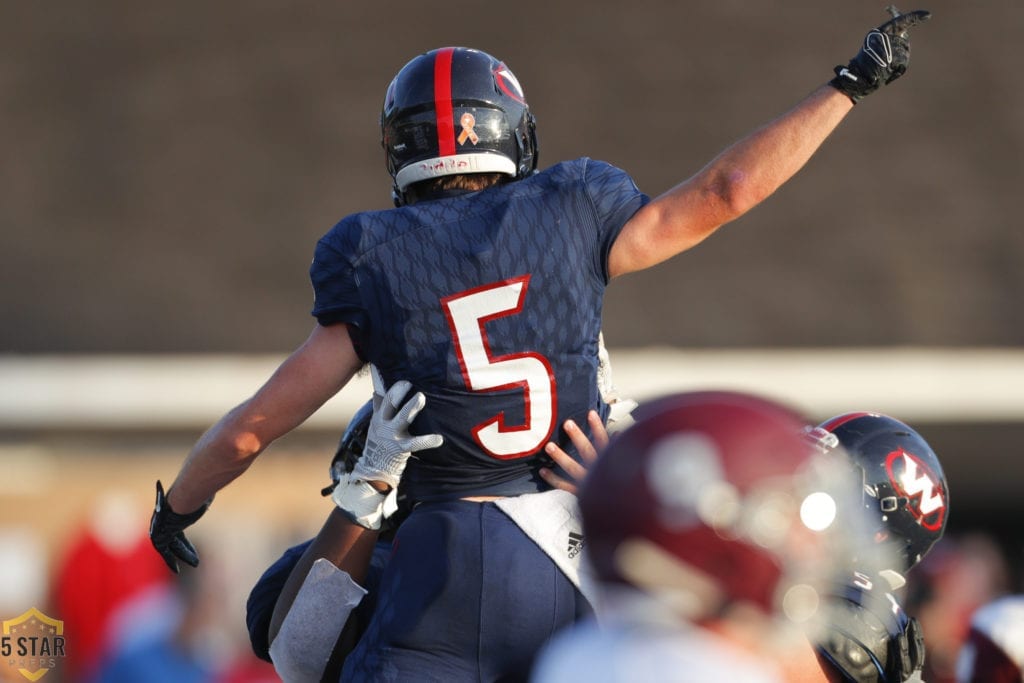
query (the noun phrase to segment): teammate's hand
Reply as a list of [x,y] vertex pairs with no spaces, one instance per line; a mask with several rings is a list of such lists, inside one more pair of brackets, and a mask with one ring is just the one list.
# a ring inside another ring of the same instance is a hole
[[853,581],[825,598],[823,606],[824,617],[816,648],[823,670],[830,681],[843,682],[904,683],[919,675],[923,667],[925,655],[923,636],[918,622],[906,614],[883,578],[856,574]]
[[403,380],[397,382],[384,394],[378,406],[375,397],[375,410],[370,423],[362,456],[357,461],[352,471],[352,480],[384,482],[393,488],[397,487],[411,453],[440,446],[444,442],[440,434],[413,435],[409,434],[409,427],[427,401],[421,391],[406,400],[406,396],[412,388],[411,383]]
[[184,529],[196,522],[205,512],[209,506],[209,501],[198,509],[188,514],[179,514],[173,511],[167,502],[161,482],[157,480],[156,485],[156,500],[151,522],[149,534],[154,547],[174,573],[179,573],[178,559],[193,567],[198,566],[199,560],[196,550],[183,533]]
[[389,493],[379,490],[365,480],[357,479],[349,472],[342,472],[331,493],[333,502],[348,518],[352,522],[367,529],[380,531],[384,520],[384,506]]
[[586,475],[588,469],[609,441],[609,436],[597,412],[592,410],[587,414],[592,436],[589,440],[581,428],[571,420],[567,420],[563,427],[577,451],[580,459],[579,463],[554,442],[549,442],[545,448],[545,452],[552,460],[570,479],[564,478],[554,473],[552,469],[544,467],[539,470],[540,475],[550,486],[575,494]]
[[913,27],[927,20],[932,15],[926,10],[917,10],[902,15],[892,5],[888,9],[894,17],[868,33],[860,50],[848,64],[835,67],[836,76],[828,83],[845,94],[856,104],[860,99],[900,77],[906,70],[909,62],[910,50],[908,31]]

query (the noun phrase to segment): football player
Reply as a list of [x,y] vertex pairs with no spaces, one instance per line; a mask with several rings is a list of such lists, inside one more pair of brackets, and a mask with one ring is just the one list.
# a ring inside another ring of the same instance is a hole
[[[346,664],[346,673],[367,677],[437,676],[447,680],[489,678],[522,665],[552,631],[573,620],[587,605],[576,585],[498,503],[550,488],[540,474],[549,440],[571,450],[570,436],[557,429],[569,419],[585,428],[588,411],[609,412],[596,390],[597,342],[604,289],[611,279],[658,264],[692,247],[766,198],[800,169],[861,98],[901,76],[909,61],[908,30],[929,15],[920,11],[898,16],[868,34],[854,59],[790,110],[729,147],[691,178],[652,200],[622,170],[585,157],[538,171],[535,122],[520,84],[506,65],[486,53],[466,48],[440,48],[414,58],[400,70],[386,91],[381,121],[385,161],[392,179],[396,209],[350,214],[319,241],[310,271],[315,293],[313,332],[256,394],[223,417],[194,446],[166,495],[159,485],[150,537],[171,568],[199,560],[182,532],[201,517],[215,493],[245,471],[269,444],[301,423],[347,383],[366,362],[378,367],[388,386],[403,378],[428,397],[416,431],[444,437],[441,446],[420,452],[404,476],[403,487],[416,508],[403,525],[383,580],[373,621]],[[394,474],[364,455],[367,478],[395,486]],[[480,669],[478,658],[481,650],[497,653],[494,671]]]
[[[851,559],[852,579],[838,585],[825,601],[829,612],[816,646],[831,680],[842,682],[878,681],[884,683],[918,680],[923,669],[925,653],[923,635],[916,621],[905,613],[895,593],[906,584],[906,573],[919,562],[944,533],[949,513],[948,485],[941,463],[932,448],[918,432],[900,420],[879,413],[855,412],[834,416],[807,433],[824,455],[834,454],[852,465],[858,487],[854,505],[865,513],[872,545],[885,551]],[[875,561],[880,556],[889,561],[881,566]]]
[[[754,558],[761,553],[774,569],[794,568],[784,555],[795,546],[766,544],[729,524],[716,524],[717,515],[727,522],[738,514],[749,516],[752,531],[758,513],[770,518],[780,513],[769,502],[779,497],[784,440],[770,446],[754,438],[766,428],[741,410],[761,415],[762,422],[779,408],[750,396],[709,392],[673,397],[639,410],[641,434],[614,445],[605,457],[618,463],[599,463],[593,493],[582,496],[587,545],[598,574],[598,622],[567,636],[546,652],[536,675],[538,681],[560,680],[569,674],[588,680],[772,680],[761,678],[769,668],[786,680],[887,683],[920,680],[925,651],[920,627],[904,612],[894,593],[904,583],[904,575],[942,536],[948,510],[948,488],[940,462],[919,432],[884,414],[848,413],[806,430],[816,451],[826,455],[822,462],[839,469],[841,487],[831,483],[822,489],[834,498],[837,525],[851,544],[829,544],[827,581],[817,583],[814,621],[802,630],[810,635],[818,662],[809,657],[804,638],[790,643],[792,652],[773,652],[771,639],[752,648],[764,634],[783,632],[748,609],[756,578],[771,574]],[[713,642],[702,643],[691,623],[741,644],[751,668],[745,668]],[[746,482],[750,511],[727,511],[737,505],[734,477],[764,478],[761,487]],[[823,456],[806,454],[791,435],[786,441],[807,459],[799,473]],[[701,611],[698,603],[702,594],[726,602]],[[760,458],[776,458],[766,472]],[[669,404],[656,423],[650,416]],[[613,477],[623,493],[609,491]],[[716,532],[712,538],[704,527],[710,523]],[[700,663],[683,664],[694,655]],[[805,502],[819,498],[822,492],[807,497]]]
[[849,553],[848,542],[865,538],[853,517],[838,520],[843,498],[855,485],[848,466],[819,457],[813,445],[801,436],[806,421],[790,409],[763,398],[736,392],[692,392],[668,396],[639,406],[635,424],[614,438],[589,470],[579,495],[587,555],[597,587],[597,619],[563,631],[542,655],[533,675],[536,682],[583,680],[598,682],[643,680],[748,682],[826,680],[804,631],[829,582]]
[[[385,432],[405,433],[418,411],[405,405],[418,405],[419,394],[397,410],[392,420],[374,420],[371,401],[356,412],[342,437],[330,467],[332,484],[321,491],[325,495],[332,493],[338,509],[332,513],[317,537],[289,549],[260,577],[247,602],[246,621],[253,650],[262,660],[271,661],[284,680],[297,682],[338,679],[342,663],[362,633],[376,600],[375,592],[388,557],[395,530],[408,513],[404,499],[388,506],[382,495],[372,507],[383,514],[360,515],[355,508],[364,508],[362,495],[340,492],[354,484],[351,476],[365,447],[389,436]],[[570,479],[564,479],[548,468],[540,473],[555,488],[575,494],[577,484],[609,437],[597,412],[592,410],[587,419],[594,435],[591,442],[577,426],[566,425],[583,465],[552,443],[548,449],[556,462],[564,464]],[[621,428],[635,402],[613,399],[613,406],[619,407],[613,427]],[[392,387],[383,403],[398,405],[404,397]],[[571,511],[573,527],[579,529],[575,505]],[[412,451],[397,456],[407,460]],[[394,467],[401,475],[401,462]]]
[[[261,658],[272,663],[287,681],[313,681],[336,678],[342,663],[361,633],[375,602],[375,591],[397,527],[410,511],[404,494],[399,500],[396,488],[385,496],[367,491],[352,473],[359,471],[358,462],[366,448],[379,451],[382,443],[399,438],[401,447],[420,449],[425,445],[406,436],[421,407],[422,393],[406,399],[407,383],[396,383],[383,397],[380,376],[371,368],[376,395],[356,412],[342,436],[329,468],[332,484],[321,491],[322,495],[331,494],[339,509],[333,512],[316,538],[288,549],[260,578],[247,601],[246,621],[253,650]],[[541,468],[539,473],[553,488],[574,495],[576,487],[599,450],[607,443],[607,433],[628,427],[636,401],[622,398],[614,385],[609,355],[599,335],[598,389],[603,401],[610,406],[607,429],[596,410],[587,414],[593,442],[572,422],[564,426],[583,465],[550,441],[546,450],[570,478],[563,478],[550,468]],[[561,555],[547,539],[580,538],[577,506],[562,493],[558,510],[549,505],[502,509],[527,533],[531,534],[546,553]],[[393,463],[387,468],[400,477],[412,452],[391,448]],[[555,561],[578,584],[578,561],[559,561]],[[548,494],[533,494],[515,500],[550,498]],[[287,618],[289,626],[282,637],[277,638]],[[357,512],[369,506],[370,514]],[[375,538],[373,552],[366,552]]]
[[[828,680],[864,683],[918,680],[924,652],[917,623],[907,617],[891,592],[901,586],[904,575],[943,534],[948,506],[948,490],[941,465],[931,448],[912,428],[891,417],[869,413],[850,413],[833,418],[808,431],[811,441],[822,453],[833,454],[852,464],[855,476],[849,479],[857,495],[853,508],[867,515],[867,524],[860,531],[869,542],[851,562],[852,579],[827,592],[817,647]],[[310,593],[315,615],[301,610],[292,620],[307,627],[304,632],[289,633],[278,642],[275,664],[286,680],[319,680],[325,671],[335,671],[359,634],[372,607],[373,592],[386,556],[387,543],[378,546],[366,585],[353,590],[350,575],[334,567],[344,567],[357,577],[364,576],[366,560],[346,542],[347,532],[328,523],[320,535],[337,539],[312,554],[330,558],[333,564],[311,572],[302,589]],[[266,640],[270,613],[286,576],[302,577],[310,565],[291,571],[307,543],[290,551],[266,573],[254,590],[249,607],[250,634],[256,651],[268,659]],[[568,426],[582,465],[553,443],[547,451],[573,478],[566,481],[547,471],[553,487],[573,492],[609,439],[597,414],[593,411],[588,418],[595,436],[591,443],[581,430]],[[348,484],[343,474],[352,470],[370,429],[370,403],[354,417],[331,466],[335,486]],[[360,606],[343,639],[336,642],[349,613],[345,606],[362,600],[369,590],[369,596]],[[882,544],[889,552],[870,553],[873,544]],[[397,526],[402,514],[387,518],[391,526]],[[923,489],[929,489],[936,502],[929,503]],[[278,602],[286,611],[291,598]],[[884,567],[877,564],[879,556],[889,562]]]

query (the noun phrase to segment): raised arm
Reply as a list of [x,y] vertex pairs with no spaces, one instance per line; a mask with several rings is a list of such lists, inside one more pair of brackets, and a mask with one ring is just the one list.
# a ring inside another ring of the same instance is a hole
[[868,33],[859,52],[847,65],[836,67],[836,77],[810,94],[792,109],[727,148],[695,175],[646,205],[624,227],[609,254],[609,272],[612,277],[651,267],[698,244],[723,225],[739,217],[768,197],[800,169],[861,98],[905,73],[909,59],[908,29],[929,17],[928,12],[916,11],[897,16]]
[[653,266],[696,245],[723,225],[739,217],[768,197],[799,170],[853,107],[852,101],[833,87],[824,84],[790,111],[733,144],[692,177],[650,202],[629,221],[612,247],[609,259],[610,275],[614,277]]

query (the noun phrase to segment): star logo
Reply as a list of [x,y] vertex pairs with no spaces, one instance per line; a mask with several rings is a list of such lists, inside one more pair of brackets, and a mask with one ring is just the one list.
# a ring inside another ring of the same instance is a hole
[[66,645],[63,622],[50,617],[33,607],[18,617],[2,622],[2,636],[0,636],[0,652],[10,668],[15,669],[28,681],[37,681],[56,666],[59,660],[65,656]]

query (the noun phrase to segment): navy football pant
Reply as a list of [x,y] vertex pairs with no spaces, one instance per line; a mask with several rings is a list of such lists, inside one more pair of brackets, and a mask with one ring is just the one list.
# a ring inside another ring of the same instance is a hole
[[555,565],[495,504],[452,501],[419,505],[399,529],[391,557],[382,577],[375,611],[359,644],[345,662],[342,681],[442,681],[446,683],[526,680],[534,655],[555,631],[591,611],[587,601]]

